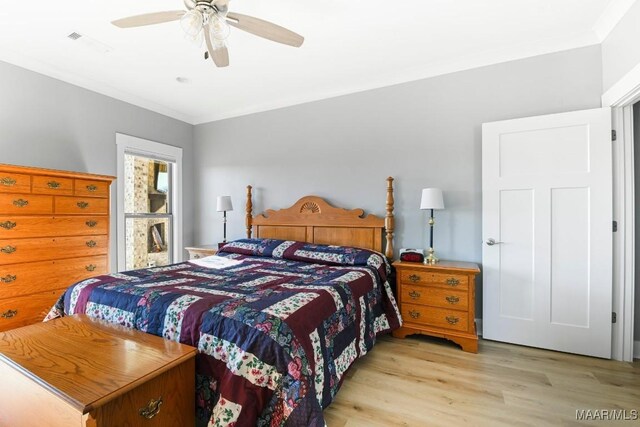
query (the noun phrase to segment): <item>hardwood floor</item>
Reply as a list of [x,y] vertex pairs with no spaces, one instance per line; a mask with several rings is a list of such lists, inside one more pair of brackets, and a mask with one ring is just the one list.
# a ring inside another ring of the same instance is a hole
[[[465,353],[451,343],[424,336],[414,336],[401,340],[387,336],[380,339],[373,350],[350,369],[338,397],[324,413],[328,427],[377,426],[500,426],[595,425],[611,424],[613,421],[576,421],[576,409],[627,409],[627,416],[632,416],[631,409],[640,412],[640,361],[624,363],[480,340],[478,354]],[[630,421],[614,421],[614,425],[640,425],[640,420]]]

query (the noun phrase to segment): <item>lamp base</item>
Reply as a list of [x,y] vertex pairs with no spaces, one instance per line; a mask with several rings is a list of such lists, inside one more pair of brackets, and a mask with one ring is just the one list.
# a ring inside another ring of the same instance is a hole
[[436,258],[434,249],[432,247],[428,249],[428,254],[426,258],[425,256],[424,263],[425,264],[430,264],[432,265],[438,263],[439,259],[437,258]]

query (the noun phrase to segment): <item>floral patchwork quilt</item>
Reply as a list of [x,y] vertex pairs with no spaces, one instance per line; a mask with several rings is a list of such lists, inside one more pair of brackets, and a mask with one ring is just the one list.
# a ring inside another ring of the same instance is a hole
[[325,426],[322,409],[329,405],[339,389],[345,373],[355,360],[370,351],[379,335],[399,327],[402,322],[387,277],[391,269],[385,257],[378,253],[361,249],[268,239],[244,239],[227,244],[218,254],[242,262],[229,268],[211,269],[187,262],[173,265],[99,276],[79,282],[69,288],[51,311],[48,318],[64,315],[85,314],[197,347],[197,414],[200,424],[214,426]]

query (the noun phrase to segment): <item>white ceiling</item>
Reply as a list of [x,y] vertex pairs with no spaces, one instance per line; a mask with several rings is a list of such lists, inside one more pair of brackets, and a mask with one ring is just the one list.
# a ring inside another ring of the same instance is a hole
[[[182,0],[31,0],[4,2],[0,11],[0,59],[194,124],[287,106],[509,60],[599,43],[611,30],[635,0],[354,0],[231,0],[230,10],[270,20],[306,36],[305,44],[298,49],[266,41],[233,28],[229,40],[231,67],[219,70],[203,58],[204,48],[196,47],[186,40],[178,22],[125,30],[112,26],[109,21],[126,16],[156,11],[182,9]],[[66,38],[75,31],[112,47],[109,53],[97,52]],[[175,77],[187,77],[191,83],[178,83]]]

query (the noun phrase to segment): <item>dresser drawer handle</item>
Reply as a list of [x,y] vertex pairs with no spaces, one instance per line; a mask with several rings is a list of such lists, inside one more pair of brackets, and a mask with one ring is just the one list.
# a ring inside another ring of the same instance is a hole
[[17,226],[16,222],[9,221],[5,221],[5,222],[0,223],[0,227],[4,229],[9,230],[10,230]]
[[447,316],[446,319],[449,324],[454,325],[458,323],[459,322],[459,318],[454,316]]
[[448,278],[446,282],[447,284],[453,287],[457,286],[460,282],[458,279],[454,278]]
[[96,246],[97,244],[94,240],[90,240],[86,242],[86,246],[89,246],[87,247],[92,248]]
[[10,319],[14,317],[18,314],[18,310],[12,310],[10,309],[1,314],[0,317],[7,319]]
[[98,187],[94,185],[87,185],[86,188],[89,192],[93,192],[97,191]]
[[410,317],[414,319],[418,319],[420,317],[420,313],[419,311],[411,310],[409,312]]
[[421,295],[421,293],[414,290],[413,289],[410,293],[409,291],[409,296],[413,299],[418,299]]
[[85,223],[88,227],[92,228],[96,226],[98,224],[97,221],[89,220],[91,221],[86,221],[86,223]]
[[60,188],[62,184],[58,182],[54,181],[49,181],[47,184],[47,186],[51,189],[56,189]]
[[4,177],[0,179],[0,184],[1,184],[8,187],[13,186],[15,185],[17,181],[15,179],[8,177]]
[[27,206],[30,203],[26,200],[22,199],[18,199],[13,201],[13,205],[20,208]]
[[8,274],[7,276],[0,278],[0,281],[4,283],[10,283],[14,282],[17,278],[17,276],[15,275]]
[[15,252],[16,252],[17,248],[9,245],[6,246],[0,249],[0,252],[7,254],[11,254]]
[[89,205],[89,203],[82,201],[77,203],[78,208],[83,209],[87,208]]
[[87,271],[92,272],[97,268],[97,266],[92,264],[90,264],[85,267],[85,268]]
[[151,399],[145,407],[139,409],[139,414],[146,419],[152,419],[160,412],[160,408],[163,403],[162,396],[157,399]]
[[459,302],[460,298],[456,296],[447,296],[445,299],[451,304],[457,304]]
[[413,274],[408,277],[408,278],[411,282],[415,283],[419,281],[421,277],[418,275]]

